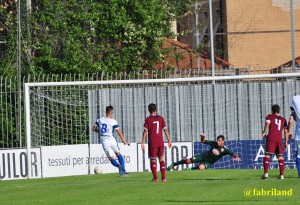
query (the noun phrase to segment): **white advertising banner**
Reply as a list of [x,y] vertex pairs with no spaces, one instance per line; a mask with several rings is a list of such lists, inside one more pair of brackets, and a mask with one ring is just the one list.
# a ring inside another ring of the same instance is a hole
[[[94,168],[98,166],[102,167],[103,173],[118,173],[118,168],[114,167],[106,156],[104,152],[101,144],[90,144],[90,151],[88,144],[82,145],[70,145],[41,147],[42,159],[42,177],[49,177],[68,176],[77,175],[94,174]],[[119,146],[125,162],[126,171],[131,172],[137,172],[137,161],[136,163],[137,155],[137,145],[138,144],[134,143],[129,146],[126,146],[120,142]]]
[[[111,164],[104,151],[101,144],[93,144],[91,145],[90,146],[90,160],[91,164],[90,169],[91,167],[91,172],[89,173],[93,174],[94,172],[94,168],[98,166],[102,168],[104,174],[105,173],[117,173],[119,169],[115,167]],[[135,143],[131,143],[130,146],[126,146],[122,143],[119,143],[120,152],[124,159],[126,171],[129,172],[137,172],[137,144]],[[117,157],[116,160],[118,161]]]
[[[31,178],[51,177],[68,176],[79,175],[94,174],[94,168],[98,166],[102,168],[103,173],[117,173],[118,169],[111,164],[104,152],[101,144],[93,144],[91,145],[84,144],[80,145],[73,145],[51,146],[31,149]],[[27,155],[25,149],[16,149],[12,150],[0,150],[0,180],[27,178],[28,173],[27,168]],[[131,172],[141,172],[150,170],[150,162],[148,158],[148,146],[146,143],[146,151],[144,152],[140,149],[140,144],[132,143],[129,147],[121,143],[119,145],[121,153],[124,159],[126,171]],[[165,144],[165,160],[167,165],[174,161],[192,157],[192,142],[183,142],[181,143],[174,143],[171,149],[167,148],[167,144]],[[187,165],[177,166],[180,171],[188,166]]]
[[[11,150],[0,150],[0,180],[22,179],[23,179],[27,178],[28,174],[27,163],[27,154],[26,149],[15,149]],[[39,147],[34,149],[31,149],[31,178],[41,178],[41,156]]]
[[[193,153],[192,147],[192,143],[190,142],[181,142],[179,143],[173,143],[172,149],[171,147],[169,150],[167,142],[166,144],[165,142],[165,161],[167,166],[171,164],[172,162],[182,160],[180,159],[187,158],[191,158]],[[148,144],[145,144],[145,152],[143,152],[141,148],[141,144],[138,144],[138,172],[149,171],[150,171],[150,161],[148,157]],[[175,170],[181,170],[188,167],[188,165],[181,165],[177,167],[176,166]],[[157,163],[157,165],[159,171],[159,166]]]
[[41,148],[42,158],[42,173],[43,177],[71,176],[74,175],[83,175],[88,174],[88,159],[89,153],[87,144],[80,145],[68,145],[43,147]]

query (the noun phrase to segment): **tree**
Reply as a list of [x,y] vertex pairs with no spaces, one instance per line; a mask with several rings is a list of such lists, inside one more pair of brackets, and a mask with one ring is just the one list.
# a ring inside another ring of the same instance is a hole
[[[190,1],[178,0],[151,0],[147,1],[135,0],[71,0],[67,1],[55,0],[45,0],[41,1],[36,1],[33,5],[32,15],[27,18],[23,18],[22,40],[23,60],[23,74],[32,73],[86,73],[106,71],[114,72],[119,71],[136,71],[151,68],[161,57],[161,48],[163,39],[172,35],[170,32],[170,21],[184,13],[188,7]],[[4,23],[9,26],[6,38],[8,42],[15,42],[16,31],[15,16],[8,20]],[[6,52],[15,53],[15,43],[9,43],[2,54]],[[7,64],[4,63],[0,68],[2,75],[7,68]],[[11,62],[10,56],[5,56],[5,62]],[[14,64],[10,64],[9,69],[13,70]]]
[[1,61],[0,66],[0,70],[1,74],[6,74],[4,75],[9,76],[16,75],[17,71],[17,47],[16,43],[17,37],[17,31],[16,12],[17,8],[15,3],[11,0],[7,0],[5,1],[1,1],[0,8],[0,57]]

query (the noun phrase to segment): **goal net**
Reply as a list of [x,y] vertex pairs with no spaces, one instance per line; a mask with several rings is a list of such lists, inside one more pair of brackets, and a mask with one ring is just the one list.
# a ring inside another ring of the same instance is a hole
[[[210,148],[200,142],[199,133],[205,132],[207,140],[215,140],[218,135],[224,135],[226,146],[241,156],[243,162],[233,162],[232,157],[225,157],[213,166],[219,168],[261,168],[264,142],[260,138],[267,114],[271,114],[271,105],[278,104],[281,108],[281,115],[288,120],[290,113],[289,103],[292,96],[300,94],[300,85],[299,74],[274,74],[272,75],[211,77],[134,80],[73,82],[39,83],[25,83],[26,125],[27,150],[37,147],[59,145],[86,144],[98,144],[98,135],[92,132],[91,128],[97,119],[104,115],[105,107],[111,104],[114,108],[114,117],[118,122],[125,137],[129,142],[140,143],[143,130],[143,123],[148,113],[147,107],[149,103],[156,103],[158,107],[158,114],[164,117],[173,142],[193,142],[193,154],[204,152]],[[293,144],[285,155],[287,163],[294,163],[293,150]]]

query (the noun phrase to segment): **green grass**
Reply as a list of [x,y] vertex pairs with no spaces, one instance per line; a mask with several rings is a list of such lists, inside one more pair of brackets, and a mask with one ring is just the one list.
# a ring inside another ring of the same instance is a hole
[[[300,178],[297,178],[296,170],[285,170],[285,180],[277,180],[278,170],[271,170],[269,174],[269,178],[265,180],[260,179],[263,170],[222,170],[212,169],[203,171],[191,171],[167,172],[168,183],[150,183],[151,173],[130,173],[130,177],[122,178],[115,174],[110,174],[68,177],[37,179],[4,181],[0,181],[0,205],[12,204],[45,205],[49,204],[54,205],[71,204],[69,205],[102,204],[208,204],[214,205],[221,204],[245,204],[249,205],[256,204],[300,204]],[[282,190],[293,189],[293,196],[253,196],[247,199],[244,195],[244,190],[248,188],[253,189],[255,188],[268,190],[273,189]]]

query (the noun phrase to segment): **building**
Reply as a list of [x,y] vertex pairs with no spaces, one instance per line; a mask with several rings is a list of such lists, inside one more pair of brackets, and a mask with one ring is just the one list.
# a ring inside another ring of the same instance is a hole
[[[157,69],[193,69],[193,70],[197,69],[197,54],[194,49],[187,45],[181,42],[171,39],[167,38],[163,44],[163,60],[154,66],[156,70]],[[209,53],[202,52],[199,54],[200,60],[200,70],[206,70],[206,72],[210,72],[211,65],[211,61]],[[230,64],[226,61],[215,55],[215,63],[216,73],[221,69],[223,73],[223,69],[228,70]]]
[[277,67],[270,70],[270,73],[285,73],[296,72],[300,72],[300,56],[299,56],[295,58],[295,66],[293,69],[292,65],[292,61],[289,61]]
[[[276,67],[292,59],[292,55],[290,9],[289,0],[213,0],[213,15],[215,51],[217,55],[226,60],[232,65],[237,68],[250,68],[250,71],[254,70],[263,72],[269,72],[271,68]],[[200,39],[199,50],[210,51],[209,38],[209,17],[208,0],[199,0],[199,9],[198,14]],[[194,15],[189,15],[181,19],[178,25],[178,40],[196,48],[195,31],[195,19]],[[300,0],[294,1],[294,35],[295,39],[294,46],[295,56],[300,56]],[[193,4],[190,11],[194,11],[195,7]]]

